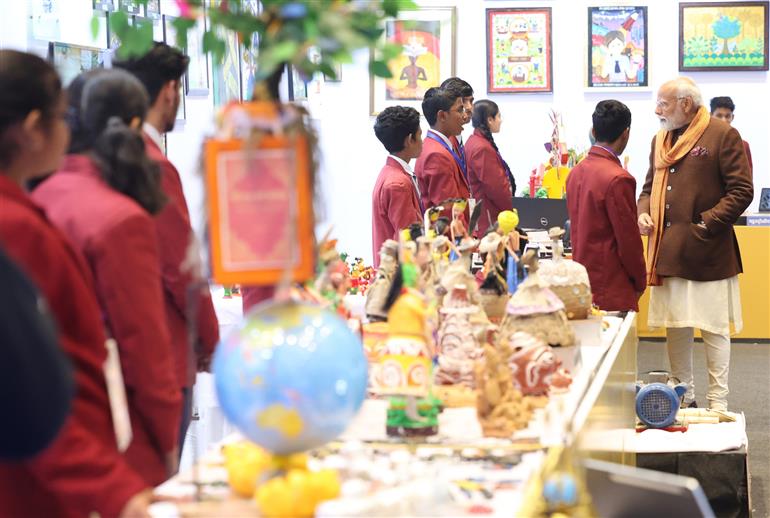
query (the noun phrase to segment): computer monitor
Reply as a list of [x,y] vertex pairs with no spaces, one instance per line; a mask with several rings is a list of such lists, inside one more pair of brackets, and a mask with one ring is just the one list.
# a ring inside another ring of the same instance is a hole
[[700,517],[711,518],[715,516],[701,487],[696,479],[672,474],[588,459],[583,461],[588,489],[592,497],[593,505],[599,516],[606,518],[640,518],[672,516],[694,518]]
[[759,201],[758,212],[770,212],[770,188],[762,188]]
[[518,210],[520,228],[526,230],[546,230],[553,227],[565,228],[565,223],[569,218],[565,199],[532,198],[512,197],[513,208]]

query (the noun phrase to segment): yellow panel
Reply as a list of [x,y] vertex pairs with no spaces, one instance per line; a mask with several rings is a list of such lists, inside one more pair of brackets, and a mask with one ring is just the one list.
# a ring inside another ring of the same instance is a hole
[[[743,322],[744,326],[742,332],[733,337],[741,339],[770,339],[770,227],[758,227],[736,226],[735,229],[741,253],[744,273],[739,276]],[[639,338],[664,337],[666,332],[662,329],[651,329],[647,327],[647,318],[649,298],[649,287],[640,301],[640,310],[637,322]]]

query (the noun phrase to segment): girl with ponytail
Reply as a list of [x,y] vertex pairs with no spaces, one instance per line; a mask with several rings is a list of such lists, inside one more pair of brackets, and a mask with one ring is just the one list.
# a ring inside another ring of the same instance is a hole
[[512,198],[515,192],[515,181],[509,167],[503,159],[493,138],[493,133],[499,133],[502,120],[498,105],[490,100],[479,100],[473,104],[472,123],[474,131],[465,146],[469,183],[475,200],[483,200],[483,213],[478,225],[479,235],[483,235],[492,223],[497,222],[497,216],[501,211],[512,209]]
[[[0,516],[145,516],[151,497],[149,486],[129,465],[117,447],[108,391],[102,369],[106,359],[105,336],[99,305],[93,291],[93,282],[82,257],[25,193],[25,184],[58,168],[67,149],[69,131],[65,122],[67,105],[59,77],[49,63],[36,56],[0,48],[0,246],[34,283],[46,300],[56,324],[57,345],[71,360],[75,389],[71,404],[56,397],[48,397],[49,408],[28,408],[29,413],[65,415],[64,424],[47,448],[29,461],[0,463]],[[45,357],[18,370],[13,376],[39,376],[44,372]],[[17,405],[25,405],[30,396],[17,391],[22,386],[6,375],[5,383],[18,398]],[[37,396],[44,395],[46,380],[41,380]],[[11,420],[2,424],[9,429],[19,424]],[[67,202],[79,207],[82,201],[76,198]]]
[[60,169],[36,188],[32,196],[44,209],[49,218],[63,231],[86,258],[94,278],[96,293],[107,332],[117,343],[124,379],[133,438],[125,453],[127,461],[148,485],[159,485],[177,470],[181,399],[165,312],[155,223],[152,218],[163,206],[165,199],[161,191],[158,165],[147,157],[141,129],[148,107],[148,96],[142,84],[129,72],[113,69],[86,73],[76,78],[70,88],[68,118],[73,134],[70,152]]

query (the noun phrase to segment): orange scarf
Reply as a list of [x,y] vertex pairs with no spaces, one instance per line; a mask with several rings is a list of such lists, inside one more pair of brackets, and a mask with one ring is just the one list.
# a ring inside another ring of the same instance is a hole
[[669,168],[687,155],[695,145],[706,130],[710,120],[710,114],[705,107],[701,106],[689,126],[673,145],[673,131],[660,130],[656,135],[654,157],[654,173],[650,204],[650,212],[653,223],[653,231],[649,237],[647,251],[647,270],[648,284],[652,286],[662,285],[662,279],[657,273],[657,265],[660,243],[664,229],[663,222],[665,214],[665,200],[668,182]]

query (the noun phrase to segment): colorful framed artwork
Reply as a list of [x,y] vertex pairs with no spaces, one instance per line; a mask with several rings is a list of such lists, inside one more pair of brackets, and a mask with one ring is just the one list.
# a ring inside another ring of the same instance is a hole
[[145,8],[145,17],[152,19],[157,20],[161,19],[161,0],[147,0]]
[[679,3],[679,71],[768,71],[768,1],[750,1],[748,2],[713,2]]
[[[252,99],[256,81],[258,49],[259,41],[257,33],[252,36],[248,49],[244,44],[240,49],[241,77],[241,92],[243,101],[247,101]],[[255,15],[259,14],[260,5],[258,0],[244,0],[243,9],[248,12]]]
[[553,91],[552,55],[552,16],[550,7],[537,8],[495,8],[486,10],[487,34],[487,88],[489,93],[532,93]]
[[618,6],[616,7],[588,7],[588,60],[587,83],[588,88],[632,87],[648,87],[648,52],[647,35],[648,19],[646,6]]
[[118,9],[127,13],[131,15],[142,15],[142,3],[138,0],[118,0]]
[[94,11],[98,11],[111,12],[115,10],[115,5],[114,0],[93,0],[92,6]]
[[370,76],[370,114],[375,115],[388,106],[399,105],[411,106],[420,110],[424,94],[429,88],[440,85],[443,80],[455,74],[455,53],[456,15],[454,7],[432,7],[406,11],[401,11],[397,19],[386,20],[384,36],[385,42],[403,45],[403,52],[387,63],[393,77],[387,79]]
[[[300,135],[295,137],[267,135],[260,138],[257,144],[248,144],[242,140],[206,140],[204,151],[211,250],[212,276],[217,283],[226,284],[274,285],[284,278],[287,269],[291,270],[293,282],[303,282],[311,278],[314,272],[314,253],[311,170],[306,139]],[[268,112],[256,113],[259,107],[246,104],[241,107],[251,111],[251,116],[272,117]]]
[[61,77],[62,83],[65,87],[76,77],[81,73],[90,70],[104,67],[105,61],[108,51],[104,49],[67,44],[59,42],[49,42],[48,58]]
[[185,75],[185,84],[186,94],[192,96],[207,96],[209,92],[209,78],[208,55],[202,51],[203,43],[203,36],[206,30],[206,17],[202,17],[194,26],[187,31],[187,46],[186,53],[189,58],[189,63],[187,71]]
[[212,69],[212,86],[214,107],[222,106],[232,101],[238,101],[242,100],[241,83],[240,48],[237,33],[230,31],[223,33],[220,32],[220,38],[223,38],[226,44],[225,53],[221,63],[214,63]]
[[288,65],[287,76],[288,74],[288,82],[289,100],[293,102],[297,102],[301,103],[307,101],[308,97],[307,82],[302,77],[295,67]]

